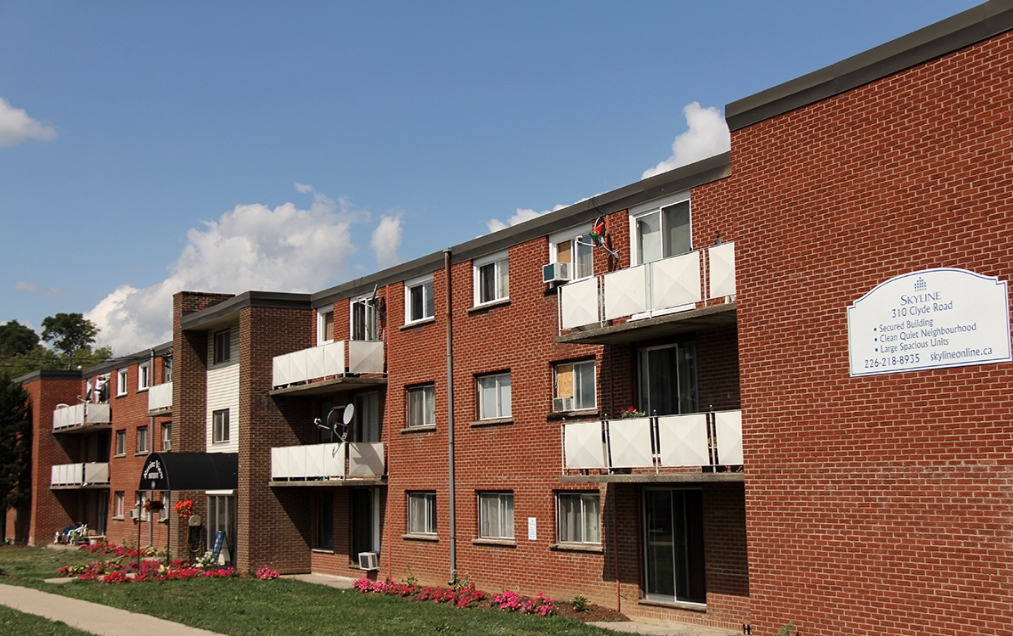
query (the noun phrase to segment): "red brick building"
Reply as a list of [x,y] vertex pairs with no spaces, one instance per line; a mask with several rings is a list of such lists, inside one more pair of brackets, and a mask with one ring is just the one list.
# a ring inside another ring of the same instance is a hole
[[[486,590],[514,589],[568,600],[577,593],[641,619],[692,622],[769,635],[791,620],[803,634],[1013,634],[1011,440],[1009,299],[1013,109],[1013,3],[991,2],[850,59],[727,106],[732,152],[632,184],[507,229],[314,294],[179,292],[174,301],[172,452],[234,454],[239,464],[236,488],[173,494],[195,498],[205,544],[224,531],[238,568],[409,578],[433,585],[464,577]],[[880,295],[908,283],[897,311],[925,310],[860,331]],[[978,280],[999,291],[998,305],[952,306]],[[966,331],[988,339],[990,358],[954,348]],[[67,401],[82,381],[52,376],[53,400]],[[177,553],[194,534],[179,527],[172,539]]]

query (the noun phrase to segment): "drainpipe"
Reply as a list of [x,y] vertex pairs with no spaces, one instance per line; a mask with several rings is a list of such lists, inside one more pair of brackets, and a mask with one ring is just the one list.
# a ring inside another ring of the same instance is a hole
[[[148,392],[150,393],[154,377],[154,348],[149,350],[149,364],[147,372],[148,376],[147,381]],[[153,546],[154,542],[153,538],[154,528],[153,511],[149,511],[148,518],[148,546]],[[150,455],[154,442],[154,417],[149,417],[148,444],[148,454]],[[153,500],[153,491],[149,489],[147,501],[150,502]]]
[[446,337],[448,436],[449,527],[450,552],[449,557],[450,577],[449,584],[453,585],[456,581],[456,493],[455,464],[454,416],[453,346],[452,325],[451,250],[448,248],[444,250],[444,257],[446,288]]

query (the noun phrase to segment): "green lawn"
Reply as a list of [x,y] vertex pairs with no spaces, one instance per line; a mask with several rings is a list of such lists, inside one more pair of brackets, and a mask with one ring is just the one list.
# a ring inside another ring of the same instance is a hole
[[[256,578],[200,579],[167,582],[107,585],[81,581],[65,585],[47,585],[41,580],[54,576],[61,565],[97,560],[95,555],[39,549],[4,547],[0,549],[1,583],[21,585],[146,614],[224,634],[240,635],[253,634],[346,635],[399,634],[590,635],[603,636],[609,632],[559,617],[544,618],[491,611],[459,609],[444,605],[337,589],[290,580],[262,581]],[[12,633],[43,633],[29,629]],[[46,625],[62,626],[43,621]]]
[[50,621],[44,618],[19,612],[0,604],[0,634],[22,634],[36,636],[86,636],[87,633],[70,627],[63,623]]

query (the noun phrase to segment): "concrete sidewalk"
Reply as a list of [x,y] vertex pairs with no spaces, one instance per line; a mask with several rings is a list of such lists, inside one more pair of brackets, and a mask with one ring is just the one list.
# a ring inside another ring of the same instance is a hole
[[43,617],[55,621],[60,621],[72,627],[100,636],[135,636],[139,634],[157,634],[161,636],[215,636],[215,632],[189,627],[143,614],[136,613],[27,588],[0,584],[0,603],[18,611]]

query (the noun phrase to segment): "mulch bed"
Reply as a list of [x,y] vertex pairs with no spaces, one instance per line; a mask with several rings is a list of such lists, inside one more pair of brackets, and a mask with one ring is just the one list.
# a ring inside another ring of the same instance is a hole
[[612,609],[589,603],[585,607],[583,611],[577,611],[569,602],[555,602],[555,608],[558,615],[571,619],[587,623],[604,621],[611,622],[616,622],[629,621],[630,619],[620,612]]

